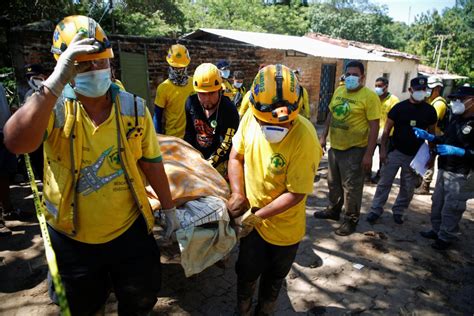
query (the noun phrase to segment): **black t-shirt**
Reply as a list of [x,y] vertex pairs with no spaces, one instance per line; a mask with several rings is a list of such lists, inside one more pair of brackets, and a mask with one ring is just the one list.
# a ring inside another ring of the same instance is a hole
[[466,150],[466,155],[462,157],[452,155],[446,156],[439,156],[438,161],[438,168],[456,173],[467,174],[472,170],[474,170],[474,157],[472,153],[474,152],[474,117],[464,118],[459,115],[453,115],[451,120],[448,123],[444,135],[435,138],[435,143],[444,144],[462,148]]
[[416,138],[412,127],[417,127],[425,130],[430,126],[437,123],[437,113],[433,106],[425,102],[422,102],[417,104],[411,103],[409,99],[396,104],[389,112],[387,117],[394,121],[394,130],[392,140],[393,149],[394,148],[407,155],[415,155],[424,140]]
[[228,97],[222,96],[220,102],[218,109],[208,118],[207,118],[196,94],[188,97],[185,105],[186,117],[186,129],[184,139],[203,154],[205,159],[210,159],[214,167],[227,160],[232,146],[232,138],[237,130],[239,123],[239,115],[236,108],[232,102]]

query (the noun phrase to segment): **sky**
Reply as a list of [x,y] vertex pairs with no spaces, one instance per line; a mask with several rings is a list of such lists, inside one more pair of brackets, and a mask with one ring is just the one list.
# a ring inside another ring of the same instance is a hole
[[413,23],[415,15],[423,12],[430,11],[437,9],[441,13],[444,8],[449,7],[454,7],[456,0],[373,0],[372,2],[385,5],[388,7],[388,15],[397,21],[408,23]]

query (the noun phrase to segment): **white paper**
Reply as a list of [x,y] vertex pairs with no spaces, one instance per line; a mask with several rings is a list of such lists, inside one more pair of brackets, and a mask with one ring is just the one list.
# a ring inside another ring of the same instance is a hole
[[357,263],[352,265],[354,266],[353,267],[359,270],[361,270],[364,266],[364,265]]
[[427,169],[426,165],[430,158],[430,153],[428,144],[425,141],[420,147],[417,153],[412,161],[411,160],[410,166],[416,173],[422,176],[424,175],[427,170]]

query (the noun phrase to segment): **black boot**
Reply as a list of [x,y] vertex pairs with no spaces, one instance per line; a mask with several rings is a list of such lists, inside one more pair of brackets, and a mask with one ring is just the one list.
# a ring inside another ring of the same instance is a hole
[[357,226],[358,220],[359,219],[345,219],[343,223],[340,227],[335,230],[335,234],[341,236],[347,236],[355,232]]
[[247,316],[251,316],[253,294],[254,294],[256,286],[256,281],[250,282],[245,281],[241,280],[237,280],[237,304],[236,315]]
[[315,218],[322,219],[328,219],[338,221],[340,218],[340,212],[337,212],[333,210],[327,209],[326,209],[322,211],[317,211],[313,214]]
[[266,277],[262,275],[260,279],[259,291],[258,304],[255,311],[255,315],[262,316],[273,315],[275,311],[277,301],[279,293],[283,283],[284,279],[273,279]]

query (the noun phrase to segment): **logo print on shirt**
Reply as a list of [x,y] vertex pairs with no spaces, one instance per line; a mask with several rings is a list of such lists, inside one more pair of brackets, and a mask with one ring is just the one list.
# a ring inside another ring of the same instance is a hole
[[274,174],[283,174],[286,168],[286,161],[283,155],[279,153],[276,153],[271,156],[269,166],[268,164],[268,169]]
[[113,173],[103,177],[98,176],[98,173],[103,164],[105,160],[109,155],[112,151],[113,147],[110,147],[102,153],[98,159],[91,165],[81,169],[79,178],[76,189],[78,193],[82,193],[83,195],[87,195],[97,191],[111,181],[124,173],[123,168]]
[[345,121],[349,115],[351,111],[349,103],[346,101],[342,103],[337,105],[333,108],[333,116],[336,120],[341,121]]
[[211,127],[204,121],[199,119],[195,119],[194,121],[194,125],[196,132],[196,140],[199,145],[203,148],[206,148],[211,147],[214,139],[214,133],[213,133],[215,129]]

